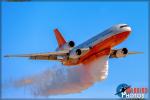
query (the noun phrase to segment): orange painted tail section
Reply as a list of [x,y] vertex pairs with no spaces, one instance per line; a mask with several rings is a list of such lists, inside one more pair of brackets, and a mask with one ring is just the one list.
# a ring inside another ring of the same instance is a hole
[[66,43],[65,39],[63,37],[59,31],[58,29],[54,29],[54,32],[59,46],[60,47]]

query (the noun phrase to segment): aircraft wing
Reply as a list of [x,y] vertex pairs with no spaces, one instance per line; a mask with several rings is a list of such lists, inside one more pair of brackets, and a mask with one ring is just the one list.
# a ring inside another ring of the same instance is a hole
[[128,52],[128,54],[142,54],[144,52],[138,52],[132,51],[134,52]]
[[42,53],[30,54],[16,55],[7,55],[3,57],[27,57],[31,59],[35,59],[34,60],[36,59],[45,60],[60,60],[56,58],[59,56],[65,56],[70,52],[67,50],[62,50],[64,51],[52,52]]

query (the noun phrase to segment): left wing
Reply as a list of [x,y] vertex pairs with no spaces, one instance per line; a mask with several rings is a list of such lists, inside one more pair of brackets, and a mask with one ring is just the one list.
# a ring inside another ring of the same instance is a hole
[[138,52],[134,51],[132,52],[128,52],[128,54],[143,54],[143,52]]
[[27,57],[31,59],[35,59],[36,61],[36,59],[45,60],[62,60],[57,58],[59,57],[57,56],[68,56],[66,55],[70,52],[68,50],[64,50],[62,51],[54,52],[40,53],[34,54],[30,54],[16,55],[7,55],[3,57]]

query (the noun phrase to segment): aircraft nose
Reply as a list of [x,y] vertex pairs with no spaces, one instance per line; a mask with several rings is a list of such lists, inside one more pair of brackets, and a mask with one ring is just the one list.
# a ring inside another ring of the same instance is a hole
[[127,26],[129,27],[125,27],[124,30],[127,31],[131,31],[131,27]]
[[119,30],[126,31],[130,31],[131,33],[131,27],[129,25],[125,24],[121,24],[120,26],[119,24]]

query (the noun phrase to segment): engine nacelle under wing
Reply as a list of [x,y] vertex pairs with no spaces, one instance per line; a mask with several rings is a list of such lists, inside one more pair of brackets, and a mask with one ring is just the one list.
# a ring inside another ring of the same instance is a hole
[[77,58],[78,58],[88,52],[90,48],[80,48],[82,49],[77,49],[70,52],[69,57],[70,58],[74,58],[72,59]]
[[121,48],[123,49],[112,50],[110,54],[110,58],[119,58],[124,57],[128,55],[128,49],[126,48]]

